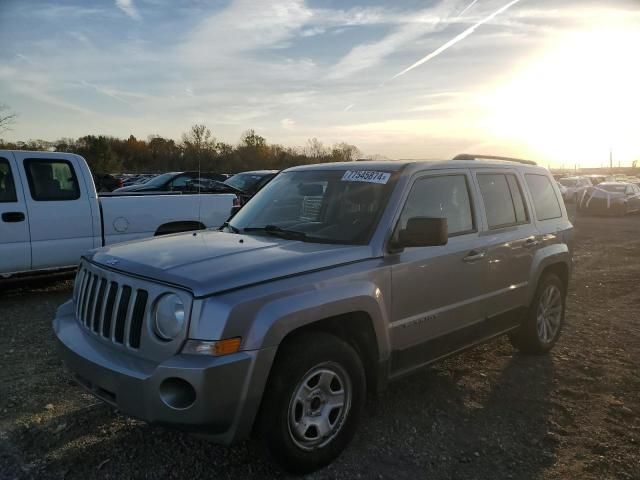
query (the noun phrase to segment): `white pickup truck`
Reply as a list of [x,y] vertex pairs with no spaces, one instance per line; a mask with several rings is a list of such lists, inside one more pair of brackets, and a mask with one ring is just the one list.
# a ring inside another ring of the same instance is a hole
[[236,196],[232,194],[160,195],[98,197],[91,173],[85,160],[76,154],[62,153],[0,150],[0,279],[74,267],[78,264],[81,255],[94,248],[125,241],[162,234],[220,226],[229,216]]

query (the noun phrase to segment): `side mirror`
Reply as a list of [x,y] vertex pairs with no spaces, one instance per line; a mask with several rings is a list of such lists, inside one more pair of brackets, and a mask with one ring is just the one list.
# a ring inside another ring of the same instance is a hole
[[397,240],[392,247],[400,249],[408,247],[438,246],[447,244],[448,240],[448,227],[446,218],[412,217],[407,222],[406,228],[399,231]]

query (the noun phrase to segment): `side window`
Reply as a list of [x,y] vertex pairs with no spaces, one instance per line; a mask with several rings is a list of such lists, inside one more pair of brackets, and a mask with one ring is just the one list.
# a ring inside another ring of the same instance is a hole
[[526,174],[525,176],[528,187],[532,197],[536,216],[539,221],[562,217],[562,212],[556,194],[548,177],[544,175],[532,174]]
[[80,197],[80,192],[77,177],[71,163],[65,160],[53,159],[25,159],[24,164],[31,195],[34,201],[60,201],[75,200]]
[[447,218],[448,228],[450,236],[471,232],[475,230],[467,182],[465,175],[448,175],[422,178],[416,181],[412,188],[400,217],[399,229],[405,228],[409,218],[418,217]]
[[510,174],[478,174],[477,177],[485,207],[488,224],[490,228],[499,228],[528,222],[528,219],[520,187],[515,176]]
[[15,186],[11,169],[8,160],[0,157],[0,203],[17,202],[17,198]]

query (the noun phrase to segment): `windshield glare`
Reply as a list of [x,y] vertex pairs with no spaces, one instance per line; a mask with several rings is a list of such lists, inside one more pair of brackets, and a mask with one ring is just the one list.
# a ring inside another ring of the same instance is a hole
[[306,234],[304,241],[352,244],[367,244],[386,205],[395,177],[389,172],[365,172],[370,174],[377,173],[376,183],[370,178],[366,181],[349,171],[339,170],[284,172],[276,177],[236,214],[230,223],[230,230],[244,232],[246,228],[250,233],[265,234],[270,232],[250,231],[268,226]]

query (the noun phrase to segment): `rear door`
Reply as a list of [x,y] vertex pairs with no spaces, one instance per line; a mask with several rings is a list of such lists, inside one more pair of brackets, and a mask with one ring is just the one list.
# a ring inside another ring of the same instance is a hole
[[0,275],[3,274],[27,271],[31,268],[31,256],[29,230],[25,200],[20,176],[14,159],[10,153],[0,154]]
[[482,206],[486,229],[480,236],[484,239],[488,271],[487,286],[489,290],[487,300],[488,328],[499,331],[509,328],[511,319],[503,314],[516,313],[518,308],[527,305],[527,286],[534,256],[540,242],[540,236],[526,202],[524,192],[524,179],[515,169],[474,169],[474,176],[482,201]]
[[89,190],[78,159],[74,156],[66,157],[45,152],[26,152],[14,154],[22,176],[25,180],[25,197],[29,221],[31,244],[32,269],[41,269],[74,266],[78,264],[80,256],[94,247],[94,230],[90,196],[96,193]]

